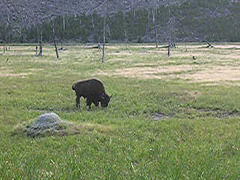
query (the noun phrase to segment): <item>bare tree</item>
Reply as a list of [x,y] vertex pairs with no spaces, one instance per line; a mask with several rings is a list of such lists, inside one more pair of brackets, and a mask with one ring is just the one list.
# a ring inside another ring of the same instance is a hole
[[170,52],[171,54],[170,50],[171,50],[170,44],[168,44],[168,57],[170,57]]
[[123,24],[124,32],[124,38],[126,46],[126,50],[128,47],[128,38],[127,27],[126,20],[126,16],[125,12],[123,12],[123,16],[124,20]]
[[95,29],[94,17],[92,13],[91,15],[91,18],[92,28]]
[[104,63],[105,59],[105,48],[106,34],[106,18],[108,11],[107,13],[108,9],[108,0],[105,0],[104,14],[103,25],[103,42],[102,57],[102,63]]
[[106,16],[104,15],[103,29],[103,44],[102,57],[102,64],[105,60],[105,47],[106,33]]
[[214,46],[209,42],[207,42],[207,44],[206,48],[213,48]]
[[158,33],[157,29],[156,16],[156,9],[153,9],[152,12],[152,16],[154,27],[155,36],[155,40],[156,48],[158,48]]
[[[149,42],[150,26],[150,10],[149,3],[147,3],[147,23],[146,30],[147,38],[147,42]],[[148,1],[147,0],[147,2],[148,2]]]
[[133,14],[133,19],[135,19],[136,12],[135,11],[135,0],[131,0],[131,7]]
[[36,53],[36,57],[38,53],[38,46],[36,46],[35,51]]
[[63,15],[62,18],[62,26],[64,32],[66,30],[66,26],[65,15]]
[[37,55],[42,56],[43,54],[43,48],[42,44],[43,46],[42,39],[42,29],[40,32],[39,48],[39,54]]
[[55,49],[57,59],[61,58],[59,56],[59,54],[56,41],[56,36],[54,24],[52,20],[51,21],[51,25],[53,36],[53,41]]
[[37,25],[37,37],[39,45],[39,51],[38,56],[42,56],[43,54],[43,50],[42,35],[42,30],[41,26],[39,31],[39,25]]
[[168,44],[168,58],[171,54],[171,48],[175,47],[175,32],[176,18],[171,12],[170,7],[169,9],[169,19],[167,23],[167,27],[166,36]]

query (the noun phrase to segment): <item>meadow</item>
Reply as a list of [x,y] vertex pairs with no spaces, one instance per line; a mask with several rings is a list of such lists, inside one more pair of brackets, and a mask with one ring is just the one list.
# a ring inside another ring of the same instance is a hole
[[[60,60],[56,59],[53,46],[45,44],[42,57],[35,56],[35,46],[30,44],[12,44],[8,46],[9,50],[4,53],[1,45],[0,60],[0,179],[136,179],[209,179],[240,179],[240,44],[234,43],[214,44],[214,48],[206,48],[206,44],[190,43],[188,44],[177,44],[177,48],[172,49],[171,56],[167,57],[167,48],[155,48],[153,44],[107,44],[105,63],[101,63],[101,51],[93,48],[89,45],[80,44],[64,46],[65,50],[60,52]],[[45,112],[55,112],[64,120],[81,125],[81,132],[73,135],[65,136],[51,136],[32,138],[19,134],[14,133],[15,128],[23,123],[29,123]],[[86,106],[83,98],[81,111],[75,107],[75,94],[71,87],[76,81],[95,77],[102,81],[108,94],[113,95],[112,99],[108,108],[98,108],[93,106],[90,111]]]

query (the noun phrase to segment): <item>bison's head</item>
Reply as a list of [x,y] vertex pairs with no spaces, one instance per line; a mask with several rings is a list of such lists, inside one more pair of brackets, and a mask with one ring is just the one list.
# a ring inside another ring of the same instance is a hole
[[108,107],[108,105],[112,96],[110,96],[107,94],[103,94],[101,98],[102,98],[101,101],[101,107]]

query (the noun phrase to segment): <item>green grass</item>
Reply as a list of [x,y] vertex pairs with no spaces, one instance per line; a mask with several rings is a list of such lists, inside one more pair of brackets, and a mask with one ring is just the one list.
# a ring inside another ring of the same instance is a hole
[[[191,50],[186,58],[179,55],[185,49],[184,45],[172,51],[172,57],[168,58],[166,49],[142,48],[132,44],[126,50],[125,45],[118,45],[114,44],[107,47],[106,63],[100,63],[102,53],[95,49],[86,49],[83,45],[67,46],[68,50],[60,52],[61,60],[56,60],[53,47],[48,45],[44,47],[44,57],[35,57],[34,46],[26,46],[16,45],[4,54],[0,52],[0,179],[185,179],[240,179],[240,104],[238,99],[240,99],[239,86],[234,82],[230,85],[221,84],[209,86],[205,83],[187,81],[179,79],[158,79],[130,78],[119,76],[107,76],[98,74],[99,71],[110,72],[119,69],[139,66],[139,63],[156,63],[159,67],[163,64],[171,66],[186,64],[193,64],[191,53],[203,53],[198,55],[199,63],[205,65],[222,65],[221,59],[208,58],[216,55],[221,49],[214,49],[204,50],[192,44],[187,46]],[[83,129],[79,134],[68,136],[53,136],[38,138],[30,138],[23,135],[11,135],[16,126],[37,118],[41,113],[54,111],[64,120],[78,124]],[[93,107],[90,111],[85,106],[85,101],[80,102],[84,105],[81,110],[75,109],[75,95],[71,88],[72,84],[78,80],[93,77],[100,79],[104,82],[107,93],[114,94],[110,106],[106,109]],[[161,120],[154,120],[153,116],[158,113],[167,116]],[[230,57],[229,64],[234,66],[235,60]],[[19,74],[28,72],[32,73],[25,76]],[[225,53],[232,51],[224,48]],[[7,57],[11,62],[6,63]],[[4,76],[7,72],[11,75]]]

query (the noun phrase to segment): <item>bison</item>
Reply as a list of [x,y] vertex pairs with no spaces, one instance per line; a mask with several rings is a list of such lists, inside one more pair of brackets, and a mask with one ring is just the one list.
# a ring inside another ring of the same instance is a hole
[[88,80],[80,81],[73,84],[72,87],[72,88],[75,92],[77,97],[76,98],[76,104],[77,108],[80,108],[80,98],[83,97],[87,99],[87,105],[91,110],[91,104],[93,103],[94,105],[98,107],[99,106],[99,102],[101,103],[101,107],[107,107],[112,96],[109,96],[105,91],[105,89],[102,82],[100,80],[94,79],[90,79]]

